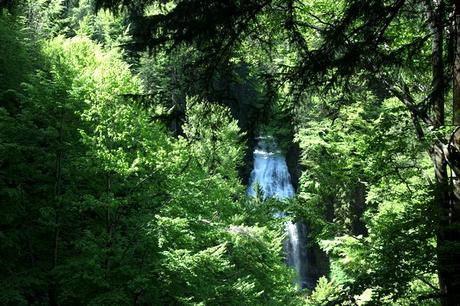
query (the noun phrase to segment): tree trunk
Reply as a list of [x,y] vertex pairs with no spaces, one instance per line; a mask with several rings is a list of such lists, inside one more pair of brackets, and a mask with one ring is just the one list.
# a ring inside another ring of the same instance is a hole
[[454,0],[454,18],[453,45],[453,81],[453,123],[456,127],[460,125],[460,36],[460,3]]
[[441,300],[443,306],[460,305],[460,174],[460,132],[458,126],[460,126],[460,23],[460,5],[457,1],[453,1],[454,8],[453,47],[453,59],[452,68],[453,90],[453,124],[456,128],[448,144],[447,156],[452,172],[449,190],[445,191],[451,196],[446,200],[445,198],[441,209],[438,238],[439,279],[442,297]]
[[[437,247],[438,272],[441,302],[442,306],[449,306],[460,305],[460,235],[457,209],[460,197],[460,184],[457,179],[459,172],[460,161],[459,146],[454,134],[446,145],[442,140],[437,140],[430,151],[435,170],[436,186],[434,199],[438,214]],[[432,126],[436,129],[444,126],[444,116],[445,90],[443,54],[444,10],[444,0],[425,0],[429,24],[432,35],[432,90],[430,96],[430,100],[432,107]],[[458,72],[460,65],[458,41],[455,33],[453,76],[453,123],[458,126],[460,122],[460,76]],[[457,5],[456,4],[454,17],[455,23],[455,31],[457,31],[459,18]],[[452,175],[449,177],[448,166],[452,169]]]
[[444,125],[444,119],[445,115],[444,106],[444,75],[443,52],[443,40],[444,24],[443,20],[444,10],[444,1],[442,0],[437,1],[427,0],[425,2],[430,29],[432,36],[432,81],[431,88],[432,90],[430,95],[432,108],[432,120],[434,128],[438,128]]
[[58,145],[56,153],[55,166],[55,177],[54,196],[55,202],[54,211],[55,209],[54,224],[53,253],[50,274],[50,278],[48,290],[49,306],[58,306],[57,287],[56,281],[54,273],[58,263],[60,236],[60,231],[62,198],[62,170],[63,148],[62,148],[64,137],[64,110],[61,108],[59,116],[59,132]]
[[437,251],[438,265],[438,273],[441,301],[442,306],[448,306],[459,305],[459,295],[460,291],[458,280],[458,266],[460,262],[458,260],[458,250],[455,246],[460,237],[452,232],[452,205],[453,201],[451,184],[449,182],[449,176],[447,168],[447,147],[441,143],[437,143],[432,149],[430,153],[435,169],[436,187],[434,197],[435,204],[437,205],[438,211]]

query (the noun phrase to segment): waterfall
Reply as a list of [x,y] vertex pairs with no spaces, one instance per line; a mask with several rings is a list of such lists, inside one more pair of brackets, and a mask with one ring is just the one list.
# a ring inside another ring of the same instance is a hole
[[[285,158],[277,146],[276,141],[271,137],[259,137],[257,145],[253,153],[254,159],[254,167],[251,173],[247,193],[251,196],[255,196],[256,192],[255,187],[257,186],[262,192],[264,198],[275,198],[281,201],[290,198],[294,197],[294,189],[291,182],[291,178],[288,170]],[[284,246],[287,264],[297,272],[297,285],[301,288],[308,287],[306,268],[306,262],[307,258],[306,251],[306,235],[304,226],[299,223],[286,222],[286,228],[287,238]],[[279,216],[283,216],[282,212]]]

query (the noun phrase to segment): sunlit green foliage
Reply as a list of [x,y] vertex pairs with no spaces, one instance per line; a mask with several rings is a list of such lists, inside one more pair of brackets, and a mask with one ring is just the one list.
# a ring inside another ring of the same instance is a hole
[[341,287],[335,301],[360,300],[363,294],[373,303],[393,305],[395,301],[402,305],[411,304],[406,300],[432,292],[437,287],[435,275],[436,271],[435,250],[436,211],[432,207],[431,180],[429,174],[430,164],[418,142],[410,140],[414,132],[408,114],[395,99],[388,99],[380,102],[368,93],[361,97],[355,96],[359,102],[342,108],[333,120],[314,121],[314,125],[308,123],[299,132],[297,138],[303,151],[306,170],[301,180],[302,187],[299,197],[301,214],[310,222],[314,234],[331,257],[331,279]]
[[[140,79],[134,76],[116,48],[107,50],[87,37],[64,38],[60,36],[31,44],[5,29],[19,27],[2,15],[1,40],[16,46],[18,50],[4,49],[10,57],[17,52],[15,66],[4,70],[12,73],[19,68],[24,70],[1,89],[6,101],[8,91],[15,90],[15,106],[1,108],[1,164],[2,226],[1,239],[2,251],[1,304],[6,305],[26,305],[33,300],[34,305],[62,304],[81,305],[236,305],[268,305],[295,304],[296,291],[292,283],[293,276],[282,260],[282,236],[280,224],[266,227],[251,220],[245,207],[246,198],[236,170],[242,161],[243,151],[242,134],[227,108],[190,98],[187,102],[183,136],[176,138],[160,120],[168,109],[144,104],[131,98],[143,92]],[[41,58],[36,71],[29,67],[36,60],[28,58],[33,46],[40,46],[35,52]]]

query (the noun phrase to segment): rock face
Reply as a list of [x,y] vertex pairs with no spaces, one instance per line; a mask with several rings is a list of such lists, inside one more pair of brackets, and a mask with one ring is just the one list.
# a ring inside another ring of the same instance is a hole
[[[329,260],[325,252],[320,249],[319,245],[310,239],[308,239],[308,225],[302,222],[302,227],[301,229],[302,233],[306,238],[306,253],[305,266],[307,283],[307,287],[311,289],[315,287],[317,281],[320,277],[328,274],[329,270]],[[291,143],[287,149],[286,158],[287,165],[291,176],[292,184],[297,192],[299,188],[299,180],[303,170],[307,171],[300,166],[300,157],[301,151],[297,143]]]
[[292,141],[290,145],[287,149],[286,156],[286,160],[289,171],[291,175],[292,185],[293,185],[295,190],[297,191],[299,186],[299,181],[302,171],[302,170],[299,163],[300,159],[300,149],[297,143],[292,143]]

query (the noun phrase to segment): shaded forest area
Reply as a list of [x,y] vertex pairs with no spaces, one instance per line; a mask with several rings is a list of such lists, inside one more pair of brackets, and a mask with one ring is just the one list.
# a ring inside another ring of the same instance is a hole
[[[460,79],[460,6],[455,0],[0,0],[0,305],[8,305],[368,305],[460,305]],[[257,136],[273,137],[286,158],[297,195],[287,200],[265,199],[258,189],[253,197],[246,195]],[[285,224],[291,220],[305,224],[306,244],[311,253],[306,264],[314,284],[303,289],[295,285],[296,273],[284,262]]]

